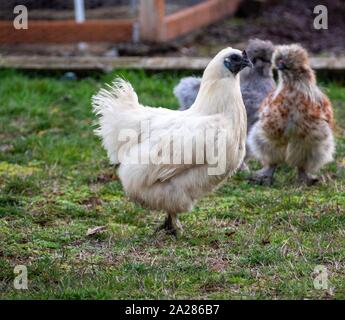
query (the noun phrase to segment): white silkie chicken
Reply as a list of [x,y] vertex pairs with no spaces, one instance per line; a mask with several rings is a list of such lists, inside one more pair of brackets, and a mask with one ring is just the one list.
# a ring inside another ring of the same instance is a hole
[[245,154],[247,119],[240,89],[239,72],[247,66],[253,67],[245,52],[230,47],[220,51],[205,69],[198,95],[195,102],[190,109],[183,112],[159,108],[146,107],[139,104],[137,95],[129,83],[119,78],[107,89],[102,89],[93,98],[93,110],[99,118],[99,126],[95,133],[102,138],[104,147],[111,162],[119,165],[119,177],[129,198],[153,210],[164,210],[168,216],[160,228],[176,235],[176,228],[180,226],[176,214],[191,210],[196,200],[215,189],[225,178],[235,172],[243,161]]

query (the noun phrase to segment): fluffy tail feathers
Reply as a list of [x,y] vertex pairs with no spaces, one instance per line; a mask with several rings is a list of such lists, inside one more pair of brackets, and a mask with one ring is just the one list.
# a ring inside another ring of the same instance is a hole
[[116,78],[111,85],[107,85],[107,88],[102,88],[97,94],[92,97],[92,104],[94,113],[98,116],[98,127],[95,131],[95,134],[102,138],[103,146],[106,150],[111,163],[115,164],[119,163],[118,152],[120,148],[124,143],[123,141],[119,141],[119,135],[122,129],[132,129],[137,130],[138,122],[135,116],[136,112],[135,111],[141,108],[141,107],[138,101],[138,97],[130,83],[120,78]]
[[92,101],[93,109],[96,115],[102,115],[108,110],[115,110],[119,109],[127,108],[131,109],[139,106],[138,97],[130,83],[121,78],[116,78],[111,85],[107,84],[107,89],[103,88],[95,95],[92,97]]

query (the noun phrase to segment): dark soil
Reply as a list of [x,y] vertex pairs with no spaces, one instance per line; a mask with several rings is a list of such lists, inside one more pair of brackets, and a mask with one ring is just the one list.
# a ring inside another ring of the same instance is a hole
[[[249,38],[258,38],[270,40],[276,44],[299,43],[306,47],[312,54],[345,54],[345,5],[344,0],[287,0],[262,2],[249,0],[244,0],[236,16],[228,18],[222,21],[192,33],[178,40],[168,44],[159,46],[151,46],[126,44],[117,46],[120,55],[143,55],[147,54],[160,55],[207,56],[214,55],[221,47],[230,46],[244,48]],[[328,10],[328,29],[318,30],[314,28],[314,7],[319,4],[325,5]]]
[[[268,39],[278,44],[297,42],[303,45],[314,53],[319,53],[329,51],[337,53],[344,53],[345,47],[345,4],[343,0],[328,0],[324,1],[314,0],[285,0],[262,9],[258,14],[250,15],[244,20],[240,19],[236,20],[229,19],[209,27],[195,38],[195,42],[201,46],[206,45],[230,45],[234,43],[246,42],[250,38],[255,37],[264,39]],[[316,30],[312,24],[316,15],[313,12],[314,7],[319,4],[324,4],[328,10],[328,30]]]

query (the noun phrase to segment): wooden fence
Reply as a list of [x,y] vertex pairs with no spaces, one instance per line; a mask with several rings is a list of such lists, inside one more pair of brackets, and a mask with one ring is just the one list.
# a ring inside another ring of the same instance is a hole
[[140,0],[139,7],[139,15],[137,19],[93,20],[88,20],[81,22],[77,22],[73,20],[58,20],[54,21],[34,20],[30,20],[30,12],[29,17],[28,29],[15,29],[11,21],[0,21],[0,44],[21,43],[63,43],[86,42],[128,42],[132,41],[136,25],[139,29],[140,40],[146,42],[165,42],[176,38],[194,30],[207,25],[235,12],[241,0],[206,0],[196,5],[191,6],[169,15],[165,14],[165,0]]
[[[136,69],[159,70],[204,70],[211,58],[176,57],[119,57],[115,58],[103,57],[61,57],[39,56],[0,56],[0,68],[13,68],[35,70],[62,70],[85,71],[97,70],[106,72],[116,69]],[[345,72],[345,57],[339,57],[332,56],[328,57],[311,57],[310,61],[313,69],[318,70],[325,70],[339,72]]]

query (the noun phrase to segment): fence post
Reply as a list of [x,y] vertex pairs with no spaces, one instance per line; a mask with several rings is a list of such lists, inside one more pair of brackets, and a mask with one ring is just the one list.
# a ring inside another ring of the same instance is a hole
[[156,42],[164,41],[165,37],[165,26],[164,22],[165,10],[165,0],[140,0],[139,16],[140,32],[141,41]]
[[84,0],[74,0],[74,5],[75,21],[78,23],[83,23],[85,20],[85,9]]

